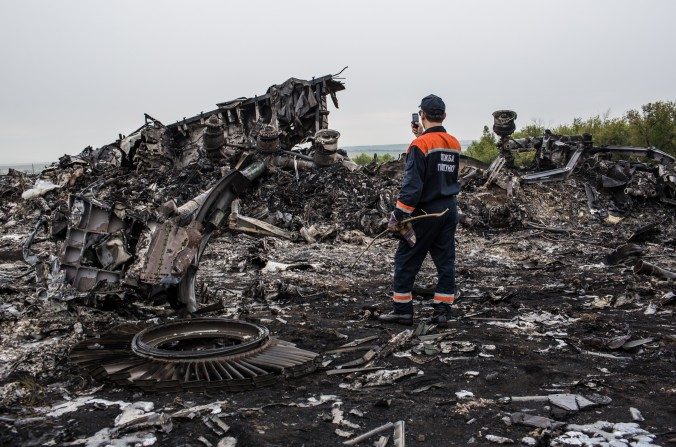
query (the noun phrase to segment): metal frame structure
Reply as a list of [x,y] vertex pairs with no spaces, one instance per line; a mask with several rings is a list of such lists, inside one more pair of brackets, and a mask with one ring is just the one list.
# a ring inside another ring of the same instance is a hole
[[545,130],[543,137],[516,139],[510,138],[515,129],[516,113],[508,110],[501,110],[493,113],[494,119],[493,131],[500,137],[496,145],[500,152],[499,156],[493,161],[487,171],[487,185],[493,183],[501,170],[506,166],[511,169],[515,169],[513,152],[529,151],[536,150],[536,167],[546,160],[551,164],[556,159],[565,162],[563,166],[551,169],[521,175],[520,180],[524,183],[559,181],[565,180],[574,170],[582,158],[599,153],[616,154],[623,156],[633,155],[649,158],[661,164],[671,164],[676,162],[676,158],[659,149],[652,147],[609,146],[594,146],[591,134],[568,136],[555,135],[549,130]]

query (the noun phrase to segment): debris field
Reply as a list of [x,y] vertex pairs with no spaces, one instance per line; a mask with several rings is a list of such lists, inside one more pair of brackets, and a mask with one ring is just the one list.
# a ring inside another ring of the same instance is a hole
[[403,160],[359,167],[339,147],[340,134],[328,128],[328,96],[337,108],[337,93],[345,87],[336,74],[305,81],[293,78],[256,97],[218,103],[217,109],[167,126],[146,114],[144,126],[104,147],[64,157],[37,176],[11,171],[0,180],[0,445],[51,445],[302,446],[329,445],[426,446],[507,444],[537,446],[664,446],[676,442],[674,400],[676,230],[674,157],[609,154],[591,149],[590,139],[556,139],[569,158],[547,160],[560,170],[575,156],[574,171],[533,183],[535,167],[487,166],[470,159],[461,160],[460,222],[457,233],[456,274],[459,296],[449,328],[427,324],[436,275],[432,261],[426,260],[416,282],[414,326],[381,325],[374,317],[389,310],[395,238],[373,239],[385,228],[402,178]]

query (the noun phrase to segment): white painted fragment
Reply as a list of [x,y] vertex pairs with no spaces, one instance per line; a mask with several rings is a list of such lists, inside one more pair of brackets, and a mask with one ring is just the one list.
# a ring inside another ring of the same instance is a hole
[[465,390],[462,390],[455,393],[455,394],[458,399],[469,399],[474,397],[474,396],[473,392]]
[[485,436],[485,439],[490,442],[500,444],[513,444],[514,442],[512,439],[504,437],[489,434]]
[[634,421],[643,421],[645,420],[641,413],[638,409],[634,407],[630,407],[630,413]]

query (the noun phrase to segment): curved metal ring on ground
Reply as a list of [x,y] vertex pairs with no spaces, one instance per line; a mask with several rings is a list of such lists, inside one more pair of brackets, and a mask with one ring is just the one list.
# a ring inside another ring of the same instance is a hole
[[[269,332],[267,328],[250,323],[240,321],[215,318],[201,318],[161,324],[163,325],[149,327],[136,334],[132,340],[131,347],[132,351],[140,356],[160,360],[177,360],[200,359],[225,356],[251,352],[265,346],[269,343]],[[228,339],[235,342],[229,345],[195,350],[177,350],[161,348],[163,346],[196,339],[209,339],[215,340],[222,339]]]
[[143,328],[138,325],[126,325],[116,328],[108,334],[79,343],[71,352],[71,360],[87,369],[96,380],[108,378],[122,385],[134,385],[148,391],[162,390],[167,391],[221,389],[232,391],[242,391],[273,384],[281,377],[296,377],[313,371],[317,368],[318,354],[298,348],[294,344],[270,337],[268,329],[251,323],[221,318],[200,318],[166,323]]

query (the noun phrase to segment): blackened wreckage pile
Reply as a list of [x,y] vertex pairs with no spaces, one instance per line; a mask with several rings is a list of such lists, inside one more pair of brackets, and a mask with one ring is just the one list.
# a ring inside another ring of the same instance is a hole
[[[417,445],[520,443],[524,445],[662,445],[673,437],[674,283],[676,236],[674,208],[676,181],[673,159],[652,150],[633,156],[610,156],[586,137],[544,135],[540,140],[510,141],[510,113],[495,112],[501,155],[491,167],[462,158],[461,225],[458,233],[457,274],[460,291],[456,320],[449,330],[421,325],[405,330],[380,325],[370,317],[387,308],[394,240],[379,241],[351,268],[366,243],[384,228],[401,180],[403,161],[357,167],[339,147],[339,133],[328,128],[328,104],[344,86],[335,75],[308,80],[290,79],[261,95],[218,104],[217,109],[167,126],[146,114],[143,127],[107,146],[64,157],[36,177],[13,171],[0,178],[0,344],[1,443],[28,445],[152,445],[332,445],[348,440],[365,445],[374,442]],[[418,317],[422,321],[434,282],[434,266],[427,260],[416,288]],[[512,151],[535,150],[534,165],[524,172],[513,165]]]

